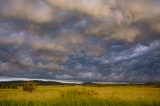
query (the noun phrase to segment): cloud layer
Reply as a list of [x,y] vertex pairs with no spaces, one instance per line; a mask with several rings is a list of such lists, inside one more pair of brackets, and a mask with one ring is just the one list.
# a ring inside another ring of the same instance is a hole
[[160,72],[160,50],[160,1],[158,0],[80,0],[26,0],[1,0],[0,3],[0,76],[28,77],[35,78],[45,78],[73,80],[75,79],[79,80],[100,81],[146,82],[154,81],[159,82],[160,80],[159,76]]
[[[31,21],[36,23],[40,23],[42,24],[47,23],[49,24],[53,22],[66,22],[71,21],[74,17],[78,18],[78,20],[84,19],[86,22],[85,17],[89,16],[92,19],[89,21],[92,21],[81,26],[86,28],[86,33],[96,35],[103,35],[112,37],[113,39],[115,38],[121,40],[125,40],[129,42],[133,42],[135,40],[140,36],[144,35],[144,30],[145,29],[141,28],[141,24],[146,26],[150,30],[159,33],[160,5],[159,0],[140,0],[142,1],[134,0],[99,0],[83,0],[81,1],[77,0],[71,1],[73,0],[49,0],[45,1],[41,0],[25,0],[21,1],[17,0],[1,0],[0,3],[0,8],[1,17],[6,18],[16,18]],[[69,20],[64,17],[70,17]],[[24,9],[25,6],[28,9]],[[131,30],[132,34],[129,33]]]

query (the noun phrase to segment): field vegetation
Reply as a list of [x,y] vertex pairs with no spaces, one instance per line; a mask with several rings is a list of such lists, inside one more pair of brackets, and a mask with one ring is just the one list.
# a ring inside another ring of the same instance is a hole
[[97,86],[89,85],[54,85],[50,86],[46,85],[48,86],[37,86],[35,90],[30,93],[31,92],[24,92],[23,87],[24,86],[18,86],[17,89],[11,89],[13,88],[7,89],[0,89],[0,106],[160,106],[160,89],[159,87],[151,86],[145,86],[131,85],[133,86],[125,85],[127,86],[118,85],[114,86],[110,85],[103,86],[95,85]]

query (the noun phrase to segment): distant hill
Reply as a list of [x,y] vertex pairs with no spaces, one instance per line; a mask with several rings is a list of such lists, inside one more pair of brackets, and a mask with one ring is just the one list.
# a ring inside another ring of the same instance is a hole
[[20,86],[24,84],[24,83],[29,81],[37,83],[37,84],[42,86],[53,85],[77,85],[92,86],[96,86],[100,87],[103,86],[125,86],[140,85],[145,85],[149,86],[151,85],[156,86],[154,85],[158,86],[156,85],[160,86],[160,83],[154,83],[150,82],[146,83],[129,83],[117,82],[119,83],[113,82],[99,82],[83,81],[85,82],[80,81],[66,80],[59,80],[43,79],[36,79],[20,78],[16,78],[2,77],[4,78],[0,77],[0,84],[12,84]]
[[[51,81],[46,81],[34,80],[30,81],[32,80],[29,81],[33,82],[37,83],[37,84],[42,86],[53,85],[77,85],[74,83],[66,83]],[[25,82],[29,82],[27,81],[2,81],[4,82],[0,82],[0,84],[14,84],[20,86],[22,86]]]

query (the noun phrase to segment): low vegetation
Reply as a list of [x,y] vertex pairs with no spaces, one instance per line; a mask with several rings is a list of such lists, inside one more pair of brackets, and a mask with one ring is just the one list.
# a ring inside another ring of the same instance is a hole
[[23,91],[30,92],[31,94],[33,90],[34,92],[37,86],[37,84],[33,82],[25,82],[23,85]]
[[4,84],[0,84],[0,89],[18,89],[18,86],[14,84],[6,83],[2,83]]
[[[18,86],[18,89],[0,89],[0,106],[160,106],[160,88],[153,86],[134,86],[136,85],[128,86],[117,85],[115,86],[90,86],[84,85],[86,86],[78,85],[62,85],[42,86],[36,86],[38,85],[32,82],[28,82]],[[24,87],[27,87],[27,89],[32,88],[31,94],[29,90],[25,90],[28,92],[24,92]]]

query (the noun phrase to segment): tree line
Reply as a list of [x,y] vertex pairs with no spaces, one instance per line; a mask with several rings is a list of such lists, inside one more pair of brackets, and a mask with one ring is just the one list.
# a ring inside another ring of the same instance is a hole
[[1,83],[0,85],[0,89],[18,89],[18,86],[14,84],[8,83]]
[[14,83],[0,83],[0,89],[19,89],[17,88],[22,87],[22,89],[23,91],[33,93],[31,92],[35,91],[38,85],[37,83],[33,82],[24,82],[24,83],[19,85]]

